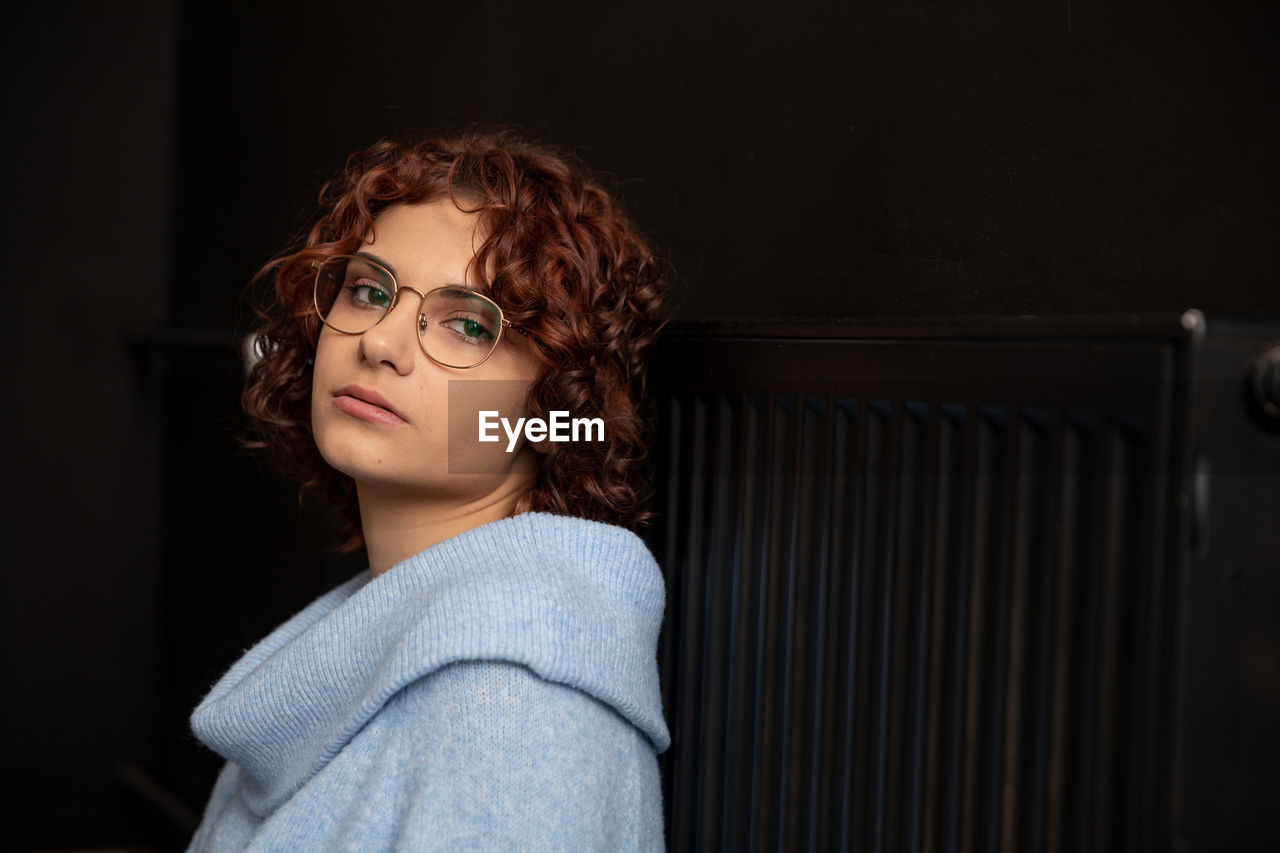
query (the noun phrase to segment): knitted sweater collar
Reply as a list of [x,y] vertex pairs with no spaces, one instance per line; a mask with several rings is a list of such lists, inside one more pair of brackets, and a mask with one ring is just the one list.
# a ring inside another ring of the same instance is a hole
[[462,660],[502,660],[523,664],[544,678],[578,688],[613,708],[647,736],[659,753],[671,744],[662,711],[655,653],[666,593],[658,566],[640,538],[623,528],[566,516],[527,513],[479,526],[426,549],[371,580],[368,569],[316,600],[245,654],[212,689],[192,714],[192,730],[206,745],[243,768],[249,805],[261,812],[276,807],[328,763],[398,690],[441,667]]

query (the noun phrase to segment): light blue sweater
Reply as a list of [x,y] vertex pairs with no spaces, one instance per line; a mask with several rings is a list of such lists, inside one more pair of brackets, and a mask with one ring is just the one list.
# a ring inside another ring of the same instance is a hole
[[371,580],[367,570],[318,599],[245,654],[212,689],[190,718],[196,737],[227,759],[189,851],[663,850],[662,797],[656,756],[671,743],[662,712],[655,653],[666,592],[657,566],[641,539],[623,528],[569,517],[527,513],[478,527],[440,542]]

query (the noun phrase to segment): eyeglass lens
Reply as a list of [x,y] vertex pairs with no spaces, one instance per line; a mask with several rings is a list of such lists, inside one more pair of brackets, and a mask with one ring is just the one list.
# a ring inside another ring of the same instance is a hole
[[[449,286],[429,291],[419,307],[418,332],[425,352],[437,362],[454,367],[470,367],[484,361],[496,345],[501,327],[501,313],[494,303],[466,288]],[[385,270],[358,257],[331,256],[318,269],[315,287],[315,305],[327,325],[347,334],[362,334],[385,317],[396,301],[394,282]],[[399,297],[413,299],[418,294],[408,291]]]

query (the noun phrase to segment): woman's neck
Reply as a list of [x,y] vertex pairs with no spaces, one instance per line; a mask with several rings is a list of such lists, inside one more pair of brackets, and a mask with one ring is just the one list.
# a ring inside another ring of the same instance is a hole
[[402,489],[357,484],[362,527],[372,575],[376,577],[403,560],[441,541],[483,524],[511,516],[517,504],[533,485],[535,472],[528,470],[508,473],[496,487],[475,498],[461,500],[457,497],[406,492]]

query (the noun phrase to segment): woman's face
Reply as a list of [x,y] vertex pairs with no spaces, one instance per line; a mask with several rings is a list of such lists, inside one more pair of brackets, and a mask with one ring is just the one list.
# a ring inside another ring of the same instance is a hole
[[[392,489],[456,503],[480,500],[502,487],[509,477],[529,474],[537,464],[534,451],[523,441],[510,453],[505,440],[484,444],[477,442],[479,409],[496,409],[512,423],[525,414],[526,393],[543,369],[520,334],[505,329],[493,354],[481,365],[467,369],[447,368],[426,357],[417,337],[418,295],[406,289],[385,319],[361,335],[345,335],[323,326],[316,349],[312,393],[312,423],[315,440],[325,461],[366,488]],[[476,233],[478,216],[461,212],[448,198],[421,204],[392,206],[381,214],[359,251],[371,255],[393,272],[400,287],[426,292],[445,285],[479,286],[474,275],[467,277],[468,266],[482,237]],[[450,407],[450,380],[470,380],[454,386],[452,413]]]

